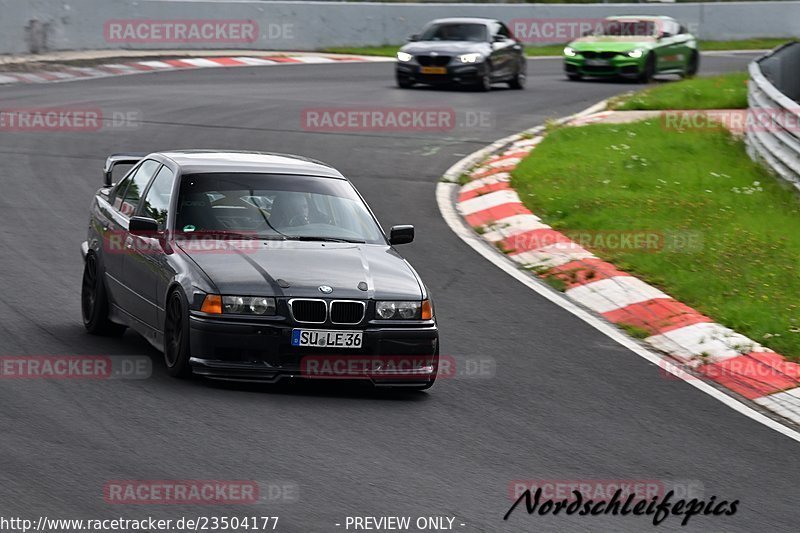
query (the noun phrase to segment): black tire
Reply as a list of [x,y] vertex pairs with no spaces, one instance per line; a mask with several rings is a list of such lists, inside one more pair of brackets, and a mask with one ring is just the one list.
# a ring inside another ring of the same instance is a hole
[[521,90],[525,88],[526,81],[527,77],[526,72],[526,61],[523,57],[519,63],[516,71],[514,77],[508,82],[509,88],[516,90]]
[[684,71],[683,77],[685,78],[692,77],[696,75],[699,69],[700,58],[698,53],[695,49],[691,54]]
[[582,79],[582,75],[578,73],[567,73],[567,76],[568,80],[573,81],[579,81]]
[[106,290],[101,273],[101,268],[97,256],[93,253],[89,253],[86,257],[82,281],[81,300],[82,316],[84,325],[89,334],[108,336],[118,336],[124,333],[126,327],[111,321],[108,316],[109,306]]
[[652,79],[655,73],[656,67],[656,59],[654,54],[650,53],[646,58],[644,67],[641,73],[640,73],[637,81],[644,84],[649,83]]
[[487,66],[486,73],[480,77],[476,85],[476,90],[483,92],[490,92],[492,84],[491,75],[492,69],[491,65],[487,63],[486,68]]
[[188,306],[181,290],[177,289],[171,292],[167,299],[164,332],[164,358],[167,371],[172,377],[187,378],[192,374],[189,358],[189,335]]
[[411,88],[414,86],[414,82],[409,79],[409,78],[402,76],[397,76],[396,78],[397,86],[404,89]]

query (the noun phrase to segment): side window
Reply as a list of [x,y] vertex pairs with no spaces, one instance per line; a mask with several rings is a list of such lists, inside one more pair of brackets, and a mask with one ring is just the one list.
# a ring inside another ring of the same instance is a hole
[[153,160],[146,160],[139,168],[133,176],[128,186],[123,200],[119,208],[120,212],[127,216],[131,216],[134,212],[139,204],[140,198],[151,178],[161,164]]
[[122,200],[126,189],[132,178],[141,166],[142,165],[133,169],[115,186],[110,195],[109,201],[115,209],[119,210],[121,206]]
[[168,167],[162,166],[153,181],[147,193],[142,206],[142,215],[148,217],[155,219],[159,224],[159,230],[165,229],[175,175]]
[[489,25],[490,37],[489,35],[490,40],[492,40],[494,36],[500,34],[501,29],[501,25],[496,22],[490,22]]
[[506,25],[500,22],[498,32],[496,33],[504,37],[509,38],[513,38],[513,37],[510,31]]

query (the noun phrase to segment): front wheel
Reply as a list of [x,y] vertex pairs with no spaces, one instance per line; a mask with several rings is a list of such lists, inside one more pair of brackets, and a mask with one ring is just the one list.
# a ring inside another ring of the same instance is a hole
[[656,60],[654,54],[650,53],[645,60],[645,63],[639,75],[638,79],[639,83],[645,84],[650,82],[655,74],[656,66]]
[[578,73],[568,73],[567,76],[568,80],[573,81],[579,81],[582,79],[582,75]]
[[189,361],[189,339],[188,306],[180,290],[173,290],[167,300],[164,331],[164,354],[167,371],[173,377],[185,378],[191,375],[191,369]]
[[400,88],[406,89],[408,88],[412,88],[414,84],[408,77],[398,75],[396,78],[397,86]]
[[699,69],[699,55],[697,51],[692,51],[692,52],[685,68],[683,77],[691,77],[696,75]]
[[82,315],[84,326],[88,332],[95,335],[118,336],[125,332],[126,327],[112,322],[108,317],[109,309],[109,304],[101,269],[99,261],[94,253],[90,253],[86,257],[82,281],[81,300]]
[[491,65],[487,63],[486,68],[486,72],[480,78],[476,86],[477,90],[483,92],[487,92],[491,90],[492,82],[491,75],[492,69]]

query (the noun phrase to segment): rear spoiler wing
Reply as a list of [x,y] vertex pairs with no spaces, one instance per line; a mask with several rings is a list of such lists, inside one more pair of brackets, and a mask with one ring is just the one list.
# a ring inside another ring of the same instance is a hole
[[104,184],[107,188],[112,185],[112,171],[115,166],[121,164],[135,164],[137,163],[146,157],[147,153],[139,152],[130,152],[128,153],[116,153],[109,156],[106,160],[103,171],[104,177]]

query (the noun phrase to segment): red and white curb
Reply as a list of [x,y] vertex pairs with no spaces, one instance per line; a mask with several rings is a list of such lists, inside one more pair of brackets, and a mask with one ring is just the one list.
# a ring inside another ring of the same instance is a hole
[[[570,301],[616,325],[633,326],[650,334],[643,341],[645,345],[670,357],[681,365],[676,373],[667,359],[657,364],[687,381],[699,381],[704,377],[782,417],[800,425],[800,366],[678,301],[658,289],[602,260],[548,225],[526,208],[510,184],[511,172],[544,138],[544,128],[540,127],[501,140],[461,161],[447,173],[437,192],[440,208],[451,227],[459,233],[452,219],[453,211],[475,231],[475,236],[500,251],[520,270],[540,278],[557,277],[564,288],[564,294]],[[584,112],[558,122],[580,125],[592,123],[607,115],[603,102]],[[466,177],[467,183],[459,187],[453,181],[464,182]],[[454,209],[444,204],[455,201]],[[470,244],[487,258],[487,254]]]
[[297,55],[297,56],[273,54],[229,57],[191,57],[175,59],[133,61],[121,63],[111,63],[101,64],[91,67],[81,67],[55,64],[46,70],[27,72],[16,72],[10,71],[0,72],[0,84],[61,82],[163,71],[208,68],[289,65],[335,63],[374,62],[394,61],[395,59],[375,56],[341,55]]

